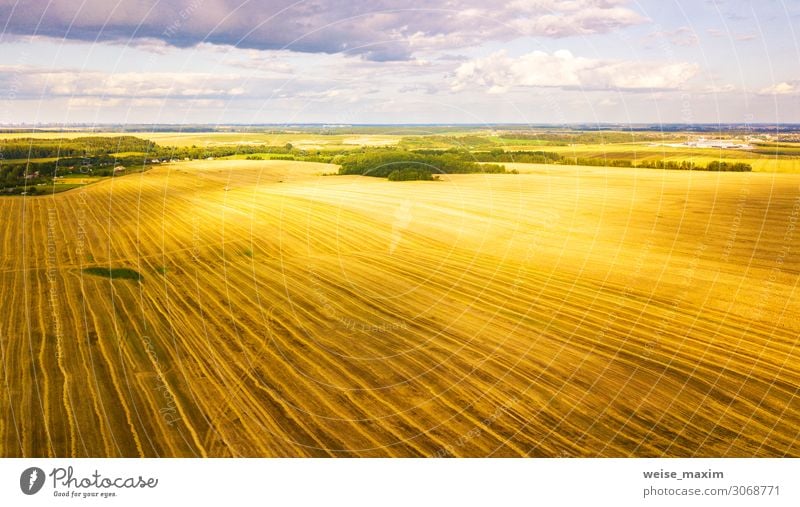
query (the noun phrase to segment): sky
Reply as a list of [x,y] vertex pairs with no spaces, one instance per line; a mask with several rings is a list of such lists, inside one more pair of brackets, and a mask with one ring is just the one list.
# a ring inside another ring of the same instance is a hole
[[0,124],[203,124],[320,123],[337,124],[394,123],[800,123],[800,0],[417,0],[0,0]]

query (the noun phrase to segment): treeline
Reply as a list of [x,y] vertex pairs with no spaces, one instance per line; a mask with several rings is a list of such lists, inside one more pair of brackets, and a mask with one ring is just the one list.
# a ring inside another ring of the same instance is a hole
[[476,152],[471,154],[477,161],[484,162],[532,163],[545,164],[556,163],[563,159],[558,153],[542,151],[505,151],[501,149],[495,149],[488,152]]
[[197,159],[245,154],[268,153],[304,156],[309,155],[303,150],[297,150],[289,143],[283,146],[271,146],[263,144],[249,145],[200,146],[195,145],[186,147],[160,146],[152,141],[131,136],[120,136],[116,137],[82,137],[71,139],[62,138],[52,139],[25,138],[0,140],[0,160],[9,161],[13,159],[22,160],[45,158],[70,158],[97,159],[104,156],[109,157],[116,153],[135,154],[140,161],[147,159]]
[[294,147],[290,142],[282,146],[273,146],[264,144],[250,145],[233,145],[206,147],[193,146],[187,147],[158,147],[151,155],[163,161],[190,159],[195,160],[213,158],[220,158],[238,155],[245,155],[246,160],[279,160],[330,163],[338,155],[344,153],[343,151],[329,150],[310,150]]
[[262,144],[207,146],[194,146],[177,147],[171,146],[159,147],[153,152],[153,156],[167,160],[174,159],[196,159],[217,158],[238,155],[275,154],[283,154],[290,155],[294,154],[302,156],[305,152],[302,150],[297,150],[289,143],[283,146],[273,146]]
[[541,164],[552,163],[557,163],[561,161],[563,157],[559,154],[554,152],[538,151],[506,151],[502,149],[495,149],[488,151],[472,151],[460,149],[437,150],[431,149],[419,149],[411,151],[418,154],[431,155],[438,155],[449,154],[454,155],[461,159],[476,162],[503,163],[537,163]]
[[543,131],[539,132],[533,131],[503,132],[500,136],[500,140],[517,141],[534,141],[544,144],[555,146],[562,146],[574,144],[608,144],[683,139],[686,135],[667,132],[623,131],[601,130],[597,131]]
[[720,161],[712,161],[706,168],[707,171],[721,171],[744,172],[748,172],[752,171],[752,167],[750,164],[742,163],[728,163]]
[[39,162],[9,161],[4,163],[0,161],[0,191],[6,194],[19,194],[23,192],[30,194],[37,194],[37,185],[53,182],[53,177],[74,174],[83,174],[87,176],[112,176],[115,172],[115,167],[123,166],[127,172],[145,170],[151,162],[139,156],[127,156],[123,157],[103,156],[89,159],[85,158],[63,158],[55,161]]
[[244,158],[247,160],[277,160],[292,161],[297,159],[294,155],[271,155],[267,157],[260,155],[249,155]]
[[75,174],[82,174],[94,176],[111,176],[117,172],[115,168],[123,167],[126,172],[145,170],[152,164],[185,159],[193,160],[224,157],[244,154],[251,159],[262,159],[265,154],[269,159],[296,160],[315,162],[330,162],[339,152],[308,151],[296,148],[289,143],[282,146],[257,145],[197,146],[178,147],[158,145],[151,141],[131,136],[91,137],[42,139],[26,138],[0,140],[0,189],[4,194],[37,193],[36,185],[52,182],[54,177]]
[[494,173],[506,173],[504,166],[493,164],[480,164],[473,160],[465,159],[462,154],[451,152],[427,152],[423,153],[394,149],[374,149],[339,155],[333,158],[332,163],[340,165],[339,174],[372,176],[377,177],[387,177],[394,181],[405,180],[423,179],[428,180],[439,174]]
[[404,136],[398,143],[397,147],[400,149],[410,150],[425,149],[431,147],[443,147],[458,150],[488,149],[496,145],[494,141],[489,137],[484,135],[465,135],[459,136],[443,135]]
[[431,154],[442,153],[453,154],[461,158],[478,162],[505,163],[559,164],[566,165],[641,168],[676,170],[718,171],[731,172],[748,172],[753,170],[750,164],[739,162],[712,161],[706,167],[690,161],[656,160],[638,160],[627,159],[567,157],[555,152],[541,151],[507,151],[500,149],[495,149],[488,151],[478,151],[456,150],[452,149],[443,152],[435,150],[414,150],[415,153]]
[[583,166],[618,167],[643,168],[674,170],[715,171],[726,172],[749,172],[753,170],[750,164],[739,162],[712,161],[706,166],[699,165],[689,161],[653,160],[644,160],[636,162],[632,160],[625,159],[586,158],[564,157],[560,163]]
[[645,168],[676,170],[743,172],[752,171],[752,165],[740,162],[711,161],[706,167],[690,161],[648,160],[566,157],[557,153],[544,151],[527,151],[509,152],[497,149],[484,152],[471,152],[467,150],[417,150],[411,151],[394,148],[371,148],[339,155],[331,158],[331,163],[340,165],[339,174],[363,175],[388,178],[393,181],[434,179],[437,174],[482,173],[503,173],[507,172],[502,163],[530,163],[614,167]]
[[[387,179],[390,181],[401,181],[424,180],[433,180],[434,178],[432,173],[425,171],[410,169],[404,169],[400,170],[395,170],[388,174]],[[437,174],[436,178],[438,178]]]
[[25,138],[0,140],[0,189],[6,194],[37,194],[37,185],[53,182],[53,177],[79,173],[94,176],[109,176],[114,174],[114,168],[120,166],[132,169],[144,169],[151,161],[159,147],[152,141],[131,136],[103,137],[88,137],[44,139],[34,138]]
[[490,149],[494,147],[505,147],[522,142],[526,144],[536,144],[546,146],[566,146],[574,144],[603,144],[674,140],[686,137],[668,133],[609,131],[515,131],[500,130],[493,135],[481,134],[447,135],[414,135],[404,136],[397,145],[404,149],[413,149],[419,147],[438,147],[442,146],[459,149]]
[[576,158],[564,158],[561,163],[570,165],[589,166],[627,167],[635,167],[635,166],[632,160],[624,159],[608,159],[602,158],[598,159],[592,158]]
[[19,159],[65,157],[93,157],[122,152],[151,152],[156,148],[156,144],[151,141],[131,136],[121,136],[117,137],[90,137],[42,139],[38,138],[30,138],[6,139],[0,140],[0,159]]
[[60,158],[56,160],[40,162],[28,162],[20,160],[0,161],[0,182],[3,178],[3,175],[20,173],[29,175],[37,173],[43,177],[79,173],[98,176],[111,175],[115,166],[123,166],[127,168],[146,165],[150,163],[150,158],[135,154],[121,156],[104,155],[89,158],[83,157],[74,157]]

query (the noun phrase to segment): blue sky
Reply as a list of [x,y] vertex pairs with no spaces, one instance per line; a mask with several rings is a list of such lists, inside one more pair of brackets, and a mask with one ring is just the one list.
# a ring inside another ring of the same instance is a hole
[[424,2],[304,0],[155,0],[135,1],[0,0],[0,123],[411,123],[738,122],[800,122],[800,27],[800,2],[793,0],[642,0],[514,0],[491,2],[472,0],[429,0]]

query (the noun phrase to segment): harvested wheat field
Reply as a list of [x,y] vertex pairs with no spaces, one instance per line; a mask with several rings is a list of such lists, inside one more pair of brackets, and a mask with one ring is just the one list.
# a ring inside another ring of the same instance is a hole
[[527,174],[459,175],[432,182],[395,182],[360,176],[320,176],[336,168],[318,164],[270,161],[219,161],[168,165],[47,197],[0,199],[0,299],[4,304],[0,325],[3,395],[0,399],[0,456],[800,456],[800,362],[798,310],[800,176],[787,174],[721,173],[541,166],[526,166]]

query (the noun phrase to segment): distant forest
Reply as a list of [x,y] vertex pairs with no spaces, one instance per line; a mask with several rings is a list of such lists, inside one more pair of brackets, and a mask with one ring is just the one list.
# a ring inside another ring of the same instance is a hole
[[443,151],[430,149],[409,151],[392,148],[371,148],[335,157],[330,161],[341,166],[339,174],[359,175],[385,177],[395,181],[414,179],[434,179],[436,174],[481,173],[501,173],[517,171],[507,171],[503,163],[522,163],[644,168],[675,170],[745,172],[752,171],[751,165],[739,162],[731,163],[720,161],[714,161],[703,167],[690,161],[651,160],[638,161],[625,159],[587,158],[565,157],[557,153],[544,151],[507,151],[500,149],[494,149],[490,151],[473,151],[453,149]]
[[154,163],[178,160],[192,160],[243,155],[250,159],[277,159],[332,163],[341,166],[338,174],[363,175],[388,178],[393,181],[436,179],[439,174],[486,173],[506,173],[503,163],[529,163],[687,170],[724,171],[742,172],[753,170],[749,163],[714,161],[703,167],[689,161],[648,160],[565,157],[557,153],[545,151],[508,151],[497,148],[481,151],[478,139],[466,139],[466,144],[473,144],[472,149],[452,148],[447,150],[367,147],[348,151],[298,149],[288,143],[282,146],[257,145],[197,146],[182,147],[160,146],[151,141],[132,136],[102,137],[87,137],[68,139],[17,138],[0,140],[0,192],[7,194],[38,193],[37,186],[53,182],[53,177],[79,173],[94,176],[112,176],[120,166],[126,170],[144,170]]
[[504,166],[493,164],[481,164],[459,152],[428,151],[424,153],[393,149],[373,149],[343,155],[333,158],[332,163],[340,165],[339,174],[348,175],[359,175],[379,177],[385,177],[392,181],[417,180],[431,180],[442,174],[489,173],[506,173]]
[[88,137],[66,138],[17,138],[0,140],[0,192],[7,194],[35,194],[40,192],[39,185],[52,182],[54,177],[75,174],[98,176],[112,176],[116,167],[123,167],[127,172],[145,170],[152,164],[172,160],[215,158],[248,153],[274,153],[285,158],[317,161],[320,157],[293,148],[291,144],[283,146],[239,145],[208,147],[180,147],[160,146],[151,141],[132,136],[102,137]]

